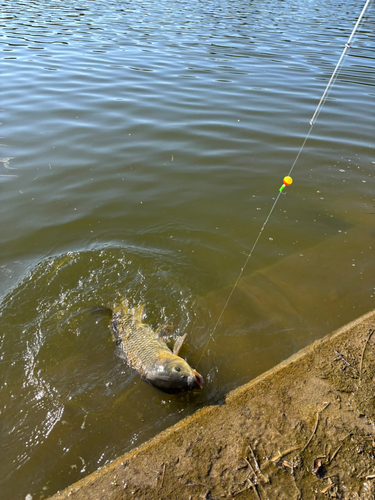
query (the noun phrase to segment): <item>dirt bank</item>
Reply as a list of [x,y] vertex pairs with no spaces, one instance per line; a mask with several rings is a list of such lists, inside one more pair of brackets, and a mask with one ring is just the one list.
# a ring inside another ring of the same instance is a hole
[[207,407],[163,432],[150,441],[52,497],[54,500],[71,499],[145,499],[149,500],[174,499],[220,499],[227,498],[264,500],[269,499],[373,499],[375,495],[375,417],[374,394],[375,359],[375,310],[303,350],[258,378],[230,393],[215,406]]

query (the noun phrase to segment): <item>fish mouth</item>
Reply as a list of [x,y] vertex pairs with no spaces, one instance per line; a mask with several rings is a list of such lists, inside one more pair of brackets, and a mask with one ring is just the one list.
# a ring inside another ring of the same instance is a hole
[[204,388],[203,387],[204,381],[202,376],[194,369],[193,368],[194,377],[195,375],[195,380],[200,389]]

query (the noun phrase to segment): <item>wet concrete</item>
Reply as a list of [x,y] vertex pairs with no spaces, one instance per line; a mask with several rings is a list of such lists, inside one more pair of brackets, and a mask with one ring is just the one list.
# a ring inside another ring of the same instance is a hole
[[375,310],[307,347],[257,378],[231,392],[215,406],[206,407],[163,432],[150,441],[122,456],[106,466],[53,496],[53,500],[78,499],[205,499],[235,498],[240,499],[353,499],[373,499],[375,494],[375,417],[374,394],[375,360]]

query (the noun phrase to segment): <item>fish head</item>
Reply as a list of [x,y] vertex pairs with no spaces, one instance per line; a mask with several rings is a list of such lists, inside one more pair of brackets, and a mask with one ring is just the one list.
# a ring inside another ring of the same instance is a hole
[[194,389],[202,389],[203,385],[203,378],[196,370],[192,369],[188,363],[181,357],[172,354],[164,357],[160,357],[155,363],[152,370],[147,375],[146,380],[151,384],[163,391],[169,393],[176,393]]

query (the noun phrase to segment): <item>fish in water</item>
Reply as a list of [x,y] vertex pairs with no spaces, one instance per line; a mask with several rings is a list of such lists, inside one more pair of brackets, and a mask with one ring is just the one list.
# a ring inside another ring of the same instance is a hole
[[187,335],[177,338],[172,352],[161,337],[161,329],[154,331],[142,321],[143,307],[129,308],[123,301],[121,306],[112,312],[112,320],[111,324],[113,335],[117,345],[115,354],[126,360],[127,364],[131,367],[147,382],[161,390],[168,393],[176,393],[203,387],[203,378],[196,370],[192,369],[186,361],[177,355]]

